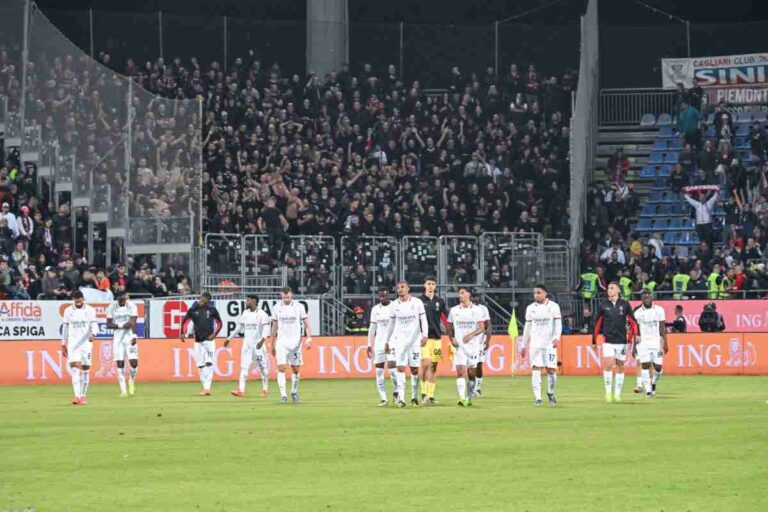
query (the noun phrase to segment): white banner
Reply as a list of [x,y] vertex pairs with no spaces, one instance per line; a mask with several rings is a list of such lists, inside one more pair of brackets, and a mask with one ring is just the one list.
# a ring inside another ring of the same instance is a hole
[[693,87],[695,77],[701,87],[716,87],[749,86],[768,87],[768,53],[758,53],[754,54],[708,57],[662,59],[662,86],[666,89],[676,89],[678,83],[683,83],[687,89]]
[[[0,340],[51,340],[60,339],[63,313],[73,303],[70,301],[0,301]],[[106,327],[106,313],[109,303],[105,302],[87,302],[96,309],[99,322],[99,331],[97,337],[103,339],[110,338],[113,332]],[[137,333],[139,337],[144,337],[144,301],[131,301],[137,306],[138,314]]]
[[[197,300],[149,300],[149,338],[179,338],[181,323],[190,306],[194,304]],[[214,300],[213,302],[221,317],[223,324],[219,337],[226,337],[236,329],[237,320],[245,307],[245,300]],[[319,300],[296,300],[303,305],[308,315],[313,335],[320,335],[320,307]],[[271,315],[272,308],[277,301],[261,301],[259,307]]]

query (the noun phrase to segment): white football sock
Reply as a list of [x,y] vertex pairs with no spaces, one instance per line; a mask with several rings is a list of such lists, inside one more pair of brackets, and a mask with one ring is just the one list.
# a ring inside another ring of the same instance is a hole
[[397,395],[399,401],[405,401],[405,388],[406,376],[404,372],[397,371]]
[[278,369],[277,376],[277,380],[279,389],[281,396],[282,397],[286,397],[286,379],[285,372],[283,371],[279,371]]
[[75,397],[81,397],[81,369],[74,367],[70,368],[73,390]]
[[605,388],[606,393],[610,394],[613,390],[613,374],[612,370],[604,370],[603,372]]
[[482,390],[481,389],[483,379],[482,377],[478,377],[474,380],[476,381],[475,388],[476,391]]
[[646,393],[650,391],[651,390],[650,379],[650,373],[649,369],[642,369],[641,372],[641,376],[642,386]]
[[378,368],[378,366],[375,370],[376,378],[376,383],[377,387],[380,397],[381,401],[387,401],[386,393],[384,373],[384,368]]
[[300,378],[300,374],[296,372],[293,372],[291,377],[292,385],[292,393],[297,393],[298,391],[299,384]]
[[238,388],[241,393],[244,393],[247,380],[248,370],[247,368],[241,368],[241,370],[239,378]]
[[616,376],[616,380],[615,393],[614,391],[615,396],[620,396],[621,394],[624,381],[624,373],[617,373]]
[[662,375],[662,370],[659,370],[654,372],[652,383],[655,386],[660,379]]
[[476,389],[476,379],[472,378],[468,378],[468,391],[467,396],[470,400],[474,397]]
[[82,370],[81,375],[81,397],[86,397],[88,388],[89,386],[89,382],[90,370]]
[[136,368],[132,367],[131,366],[129,370],[130,374],[130,378],[131,380],[135,380],[137,373],[137,366]]
[[390,368],[389,371],[390,378],[392,385],[393,393],[397,393],[398,384],[397,383],[397,372],[395,368]]
[[207,371],[206,376],[206,390],[210,391],[211,388],[214,375],[214,369],[212,365],[210,366],[206,366]]
[[554,392],[556,385],[557,380],[557,376],[554,372],[553,374],[548,374],[548,394],[554,394]]
[[532,370],[531,377],[532,375],[532,387],[534,396],[536,400],[541,400],[541,370]]
[[198,367],[199,373],[199,379],[204,390],[206,389],[206,379],[207,373],[206,368],[207,367],[203,366],[202,367]]
[[457,389],[460,400],[465,400],[466,398],[466,382],[465,378],[461,377],[456,378]]
[[419,385],[419,378],[418,374],[411,374],[411,400],[419,400],[419,394],[420,390]]
[[259,367],[262,383],[262,390],[266,392],[268,391],[269,383],[269,373],[267,369],[266,364],[263,364],[263,365]]
[[123,394],[127,393],[126,385],[125,370],[124,368],[117,368],[117,378],[120,390]]

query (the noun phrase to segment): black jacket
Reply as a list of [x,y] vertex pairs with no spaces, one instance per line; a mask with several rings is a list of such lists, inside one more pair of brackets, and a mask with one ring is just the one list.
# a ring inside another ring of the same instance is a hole
[[594,344],[598,334],[603,334],[605,339],[605,343],[618,344],[624,344],[628,343],[629,338],[628,334],[635,335],[638,331],[637,323],[635,319],[631,305],[626,300],[618,299],[614,304],[609,300],[604,300],[597,311],[597,318],[592,340]]

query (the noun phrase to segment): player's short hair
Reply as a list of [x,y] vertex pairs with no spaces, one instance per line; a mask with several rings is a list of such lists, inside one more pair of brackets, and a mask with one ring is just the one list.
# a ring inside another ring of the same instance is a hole
[[653,292],[649,289],[648,288],[644,288],[640,293],[641,297],[644,296],[653,296]]
[[430,276],[425,277],[424,282],[425,283],[432,281],[431,282],[437,283],[437,281],[436,277],[430,275]]
[[465,290],[468,294],[473,295],[473,292],[471,288],[467,286],[463,286],[463,285],[458,287],[458,291]]
[[377,291],[378,293],[385,292],[389,293],[389,288],[387,287],[381,286],[383,287],[379,287]]
[[608,286],[614,285],[618,287],[620,287],[620,285],[618,281],[614,280],[608,283]]
[[258,297],[254,294],[249,294],[245,297],[248,299],[252,299],[256,301],[258,304]]
[[201,295],[201,297],[207,299],[207,300],[211,300],[211,294],[208,292],[203,292]]
[[547,288],[544,284],[540,283],[538,283],[534,285],[534,289],[537,288],[538,288],[545,292],[545,293],[549,293]]
[[679,304],[677,304],[676,306],[675,304],[675,308],[676,312],[678,310],[682,311],[683,310],[683,306]]
[[72,293],[72,298],[75,299],[79,299],[84,297],[84,296],[82,292],[83,291],[77,290]]
[[292,289],[290,286],[286,286],[281,289],[282,294],[283,293],[292,293]]
[[126,292],[122,290],[120,290],[115,293],[115,299],[119,299],[127,297],[126,296]]

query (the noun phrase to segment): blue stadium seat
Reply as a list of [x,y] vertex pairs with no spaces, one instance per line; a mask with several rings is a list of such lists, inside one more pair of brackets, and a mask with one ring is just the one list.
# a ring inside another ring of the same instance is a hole
[[709,139],[717,137],[716,136],[715,127],[711,125],[706,129],[705,134],[705,138],[709,138]]
[[716,205],[715,209],[713,211],[713,215],[718,216],[724,216],[725,214],[725,212],[721,205]]
[[664,154],[660,152],[652,152],[649,158],[648,163],[653,164],[661,164],[663,161],[663,156]]
[[671,174],[673,169],[673,166],[669,164],[665,164],[667,165],[661,165],[658,172],[658,176],[665,178],[667,178],[672,175]]
[[678,232],[668,231],[663,236],[663,242],[666,244],[676,244],[678,239]]
[[655,167],[648,165],[647,165],[641,170],[640,175],[641,178],[650,179],[656,178],[656,171]]
[[643,127],[651,127],[655,125],[656,123],[656,119],[655,115],[651,113],[648,113],[643,115],[640,122],[640,126]]
[[652,186],[652,190],[660,190],[662,191],[667,189],[668,187],[667,183],[665,179],[661,177],[656,177]]
[[768,112],[762,111],[757,111],[759,112],[755,112],[753,116],[753,120],[762,124],[767,122],[768,120]]
[[640,217],[652,217],[656,215],[656,210],[657,212],[656,206],[652,204],[647,203],[643,205],[640,215]]
[[746,137],[741,136],[737,136],[734,140],[734,148],[737,149],[750,149],[750,145],[746,138]]
[[667,231],[669,223],[667,218],[661,217],[656,219],[654,226],[654,230],[657,231]]
[[635,231],[640,232],[647,232],[652,231],[653,223],[652,218],[640,218],[638,223],[635,227]]
[[672,124],[672,119],[670,115],[666,113],[663,113],[658,116],[657,122],[658,126],[662,127],[663,126],[671,126]]
[[695,220],[692,218],[687,218],[689,219],[684,219],[682,229],[685,230],[694,230],[695,228]]
[[681,138],[674,138],[669,140],[668,144],[668,148],[671,150],[681,150],[683,146],[683,142]]
[[747,164],[751,163],[752,159],[751,149],[746,151],[742,150],[737,152],[738,157],[742,163]]
[[654,191],[650,193],[649,202],[652,203],[659,203],[664,202],[664,192],[662,191]]
[[741,124],[737,126],[735,135],[745,137],[749,135],[749,126],[746,124]]
[[752,114],[749,112],[737,112],[735,116],[734,117],[734,122],[738,124],[748,124],[752,122]]
[[708,125],[712,125],[714,122],[715,114],[711,112],[711,113],[708,114],[706,118],[706,124]]
[[678,217],[679,218],[672,218],[669,223],[668,228],[669,230],[678,231],[682,230],[683,228],[683,221],[682,219]]
[[659,128],[658,137],[667,138],[677,137],[677,135],[673,130],[671,126],[663,126]]
[[676,152],[665,152],[663,158],[663,162],[665,163],[676,164],[678,161],[678,153]]
[[667,139],[659,138],[657,138],[654,143],[653,147],[651,148],[655,151],[666,151],[668,147]]

